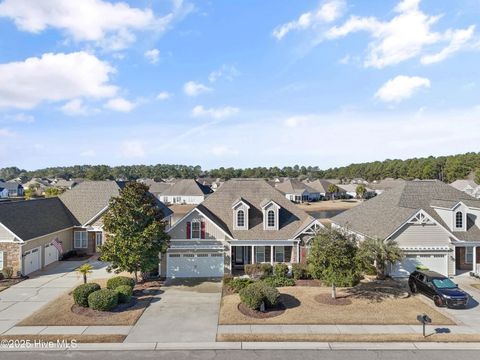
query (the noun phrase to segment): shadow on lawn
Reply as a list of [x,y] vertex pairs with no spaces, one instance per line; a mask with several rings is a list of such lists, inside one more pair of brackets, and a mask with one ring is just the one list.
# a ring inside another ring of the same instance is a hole
[[368,300],[372,302],[381,302],[385,300],[394,299],[401,299],[409,297],[410,295],[401,284],[391,281],[385,280],[387,281],[375,281],[368,283],[362,283],[354,287],[345,290],[347,297],[350,297]]
[[300,306],[301,304],[300,300],[293,296],[289,294],[283,294],[283,292],[280,296],[280,301],[285,309],[290,309],[295,308]]

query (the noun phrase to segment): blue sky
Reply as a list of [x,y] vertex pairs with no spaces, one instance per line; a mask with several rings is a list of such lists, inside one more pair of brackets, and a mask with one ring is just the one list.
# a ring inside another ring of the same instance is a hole
[[81,164],[146,164],[165,163],[198,164],[207,169],[222,166],[246,167],[255,166],[316,165],[325,168],[366,161],[479,151],[480,137],[480,35],[480,0],[416,0],[374,1],[366,0],[286,1],[202,1],[160,0],[120,2],[103,0],[66,1],[58,0],[2,0],[0,6],[0,167],[11,166],[33,169],[49,166]]

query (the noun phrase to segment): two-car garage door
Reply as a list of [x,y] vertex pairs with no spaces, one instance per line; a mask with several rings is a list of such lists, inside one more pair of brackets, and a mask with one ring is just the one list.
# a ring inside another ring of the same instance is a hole
[[402,262],[396,264],[391,266],[390,273],[391,277],[408,277],[411,272],[415,271],[417,266],[423,266],[428,268],[429,270],[437,272],[443,275],[448,276],[448,254],[407,254]]
[[222,277],[224,273],[224,253],[207,252],[203,253],[167,253],[167,278],[196,278]]

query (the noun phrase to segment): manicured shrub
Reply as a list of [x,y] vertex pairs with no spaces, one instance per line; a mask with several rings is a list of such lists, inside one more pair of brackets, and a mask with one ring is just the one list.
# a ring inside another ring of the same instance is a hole
[[127,285],[119,285],[115,290],[118,294],[118,303],[126,303],[130,302],[131,298],[133,294],[133,288]]
[[271,276],[273,273],[273,266],[271,264],[267,263],[262,263],[261,266],[261,268],[263,272],[262,276],[265,277]]
[[224,274],[223,279],[223,284],[226,286],[228,286],[234,278],[233,275],[229,274]]
[[308,279],[308,270],[306,265],[301,263],[296,263],[292,264],[292,274],[294,279],[297,280],[304,279]]
[[266,307],[270,307],[275,306],[278,302],[280,295],[277,289],[268,285],[261,281],[252,284],[241,290],[239,294],[241,300],[244,305],[251,309],[258,310],[261,306],[264,302]]
[[231,281],[230,280],[229,286],[233,291],[237,293],[249,285],[254,283],[254,281],[252,279],[248,278],[236,278]]
[[100,285],[95,283],[88,283],[77,286],[74,290],[73,293],[73,297],[75,304],[76,304],[83,307],[87,307],[89,306],[88,302],[88,298],[90,294],[96,291],[100,290]]
[[288,265],[284,263],[278,263],[274,265],[274,267],[273,272],[275,276],[282,277],[286,277],[288,274],[289,268],[288,270]]
[[122,285],[127,285],[133,288],[135,285],[135,280],[132,278],[124,276],[116,276],[109,279],[108,278],[107,285],[107,289],[109,289],[113,290]]
[[260,278],[262,276],[263,272],[260,262],[255,264],[248,264],[244,265],[244,270],[245,274],[254,279]]
[[102,289],[91,293],[88,297],[88,306],[92,309],[102,311],[109,311],[118,304],[118,294],[116,290],[106,289]]
[[269,277],[265,278],[262,281],[266,284],[273,287],[280,287],[295,286],[295,280],[291,278],[274,276]]

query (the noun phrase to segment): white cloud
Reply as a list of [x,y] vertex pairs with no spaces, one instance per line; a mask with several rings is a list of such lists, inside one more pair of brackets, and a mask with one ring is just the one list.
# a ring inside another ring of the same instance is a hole
[[[398,14],[389,21],[381,21],[374,17],[366,17],[352,16],[343,25],[332,27],[326,34],[327,39],[336,39],[360,31],[369,32],[373,40],[368,44],[367,56],[364,62],[364,66],[380,68],[400,63],[406,60],[420,56],[422,63],[427,64],[440,61],[464,47],[473,36],[475,27],[470,27],[466,29],[449,29],[442,33],[430,30],[432,26],[437,23],[440,17],[426,14],[419,9],[420,0],[403,0],[393,10]],[[432,45],[445,46],[438,54],[425,55]]]
[[80,156],[85,157],[94,157],[96,156],[96,152],[92,149],[88,149],[90,150],[86,150],[80,153]]
[[160,51],[157,49],[153,49],[146,51],[144,54],[145,58],[152,64],[157,64],[160,58]]
[[121,150],[123,157],[128,158],[143,158],[145,155],[145,150],[144,145],[141,141],[135,140],[129,140],[123,142],[121,148]]
[[129,112],[133,110],[136,106],[137,104],[123,98],[120,97],[111,99],[106,103],[104,105],[105,108],[111,110],[121,112]]
[[192,117],[207,117],[215,119],[221,119],[229,117],[236,115],[239,111],[239,109],[235,107],[228,106],[215,108],[204,108],[201,104],[192,109]]
[[172,94],[166,91],[162,91],[156,96],[157,100],[167,100],[172,97]]
[[414,76],[410,77],[401,75],[390,80],[383,85],[377,92],[374,96],[382,101],[387,102],[400,102],[411,97],[413,93],[417,91],[421,88],[430,88],[430,80],[426,78]]
[[212,89],[211,88],[204,85],[193,81],[188,81],[190,82],[185,83],[183,89],[185,94],[192,97],[200,95],[200,94],[212,91]]
[[35,121],[35,117],[33,115],[21,113],[17,113],[19,114],[9,114],[4,116],[4,119],[8,121],[20,123],[31,123]]
[[125,2],[119,2],[113,3],[101,0],[84,0],[80,1],[62,0],[5,0],[0,5],[0,17],[6,17],[12,19],[17,27],[21,30],[33,33],[39,33],[49,28],[53,28],[63,30],[67,36],[75,41],[86,41],[93,42],[98,46],[112,50],[121,50],[136,40],[134,32],[149,30],[160,32],[166,31],[173,21],[183,16],[192,10],[192,5],[184,4],[182,0],[173,1],[173,9],[162,17],[156,17],[151,9],[142,9],[133,7]]
[[22,62],[13,62],[0,65],[0,107],[11,107],[25,109],[30,109],[44,101],[63,101],[82,97],[101,98],[114,96],[118,88],[109,84],[110,76],[115,70],[106,62],[100,60],[95,56],[82,51],[68,54],[60,53],[55,54],[51,53],[44,54],[40,58],[36,57],[29,58]]
[[326,24],[335,21],[343,15],[346,7],[346,1],[342,0],[331,0],[323,3],[317,10],[304,13],[295,20],[289,22],[278,26],[274,29],[272,33],[274,37],[280,40],[290,32],[296,30],[305,30],[314,27],[319,24]]
[[293,128],[300,127],[306,125],[311,120],[311,116],[309,115],[298,115],[296,116],[291,116],[284,120],[284,124],[286,127]]
[[61,109],[66,115],[72,116],[85,115],[88,113],[88,109],[84,104],[83,100],[79,99],[73,99],[62,106]]
[[236,149],[231,148],[227,146],[221,145],[219,146],[214,146],[210,151],[210,153],[218,157],[229,156],[234,156],[239,154],[239,151]]
[[4,128],[0,128],[0,137],[11,137],[15,136],[15,133],[9,130]]
[[239,75],[239,73],[235,66],[223,64],[220,68],[210,73],[208,78],[211,83],[215,82],[221,78],[224,78],[229,81],[233,81],[233,79]]

